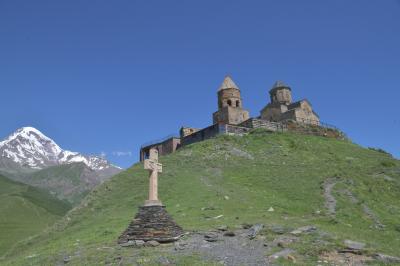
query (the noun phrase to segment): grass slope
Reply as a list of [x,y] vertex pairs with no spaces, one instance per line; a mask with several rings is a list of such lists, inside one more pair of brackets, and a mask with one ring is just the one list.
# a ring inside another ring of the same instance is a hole
[[48,226],[52,225],[56,220],[61,218],[70,208],[70,205],[55,198],[46,192],[28,185],[13,181],[3,176],[0,176],[0,237],[0,257],[17,242],[28,237],[38,233]]
[[[383,153],[363,148],[349,142],[320,137],[291,134],[271,134],[260,131],[256,131],[244,137],[232,136],[222,136],[188,146],[171,155],[162,157],[163,171],[159,183],[160,197],[175,220],[187,230],[209,229],[219,224],[235,226],[245,223],[277,224],[292,228],[312,224],[331,235],[338,243],[345,239],[367,242],[370,249],[393,255],[400,256],[400,162]],[[112,261],[114,257],[132,254],[132,249],[116,249],[116,241],[146,197],[148,182],[147,173],[139,163],[131,168],[115,176],[92,191],[79,207],[70,212],[58,225],[48,232],[22,245],[2,263],[16,265],[52,265],[60,262],[65,255],[72,255],[69,265],[97,265]],[[334,218],[326,213],[322,184],[328,179],[336,176],[338,184],[333,188],[333,194],[337,200],[337,211]],[[317,253],[324,248],[322,244],[313,245],[311,239],[297,248],[312,264],[316,265]],[[374,227],[374,220],[362,211],[365,204],[386,227],[382,230]],[[151,255],[144,249],[136,254],[138,260],[150,265],[155,254]],[[342,191],[349,191],[359,200],[354,204]],[[275,208],[273,212],[266,211],[271,207]],[[211,219],[222,214],[220,219]],[[195,264],[191,259],[189,264]]]
[[[61,200],[66,200],[74,206],[78,205],[80,202],[94,187],[110,177],[120,172],[120,170],[112,167],[98,171],[92,170],[85,164],[81,162],[73,163],[52,166],[39,170],[28,169],[14,164],[13,167],[4,167],[4,164],[0,164],[0,175],[2,174],[10,179],[44,189],[54,195]],[[11,164],[13,162],[6,162]]]
[[87,194],[92,189],[94,185],[100,182],[85,178],[85,174],[94,177],[94,172],[89,169],[84,163],[71,163],[71,164],[52,166],[33,173],[26,178],[26,182],[37,187],[41,187],[54,193],[58,198],[67,200],[74,205],[78,204]]

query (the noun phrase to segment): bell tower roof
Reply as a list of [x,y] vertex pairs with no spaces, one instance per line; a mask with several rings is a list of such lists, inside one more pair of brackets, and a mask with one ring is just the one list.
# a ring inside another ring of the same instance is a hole
[[226,89],[233,89],[231,88],[239,90],[238,86],[237,86],[229,75],[227,75],[224,79],[218,91],[220,91]]

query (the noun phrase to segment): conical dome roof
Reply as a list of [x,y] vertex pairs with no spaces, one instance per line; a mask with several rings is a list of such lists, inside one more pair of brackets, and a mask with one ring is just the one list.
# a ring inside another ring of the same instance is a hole
[[274,84],[272,89],[284,87],[290,87],[283,82],[284,81],[276,81]]
[[220,92],[220,90],[229,89],[237,89],[239,90],[238,86],[237,86],[231,78],[230,76],[226,76],[223,81],[219,89]]
[[282,81],[276,81],[273,86],[271,90],[269,91],[271,92],[275,91],[279,89],[284,88],[291,90],[291,88],[286,84]]

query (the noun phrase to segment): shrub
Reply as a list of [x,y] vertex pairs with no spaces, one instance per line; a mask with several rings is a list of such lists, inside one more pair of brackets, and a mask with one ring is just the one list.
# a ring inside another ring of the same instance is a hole
[[390,156],[391,158],[392,156],[393,155],[388,152],[380,148],[368,147],[369,150],[371,150],[385,154]]
[[382,161],[381,164],[382,166],[387,167],[393,167],[397,165],[392,161]]

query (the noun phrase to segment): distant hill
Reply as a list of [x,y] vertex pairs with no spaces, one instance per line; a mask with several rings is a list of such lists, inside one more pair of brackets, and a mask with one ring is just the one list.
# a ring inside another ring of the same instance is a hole
[[[381,152],[363,148],[353,143],[329,138],[283,133],[272,134],[257,130],[243,137],[223,135],[213,139],[187,146],[170,155],[159,158],[164,167],[159,182],[160,198],[176,221],[187,230],[208,230],[220,225],[237,228],[244,224],[262,223],[266,225],[265,238],[270,241],[279,236],[279,227],[292,229],[307,225],[316,225],[319,233],[299,237],[298,241],[287,245],[296,251],[296,259],[307,265],[317,265],[320,253],[340,247],[345,238],[366,243],[371,252],[381,252],[400,257],[400,162],[389,155]],[[148,174],[140,163],[115,176],[94,189],[82,202],[55,226],[53,230],[21,245],[2,263],[6,265],[52,265],[63,262],[63,258],[68,255],[68,265],[98,265],[121,261],[156,266],[160,257],[166,257],[183,265],[204,265],[197,257],[183,258],[177,253],[167,253],[168,247],[153,248],[150,252],[140,249],[120,249],[115,242],[146,198],[148,187]],[[284,249],[278,245],[272,251]],[[275,224],[278,229],[270,230]]]
[[78,203],[91,189],[113,175],[120,172],[122,169],[110,163],[102,157],[83,155],[77,152],[73,152],[63,149],[54,141],[35,128],[29,127],[24,127],[17,130],[2,141],[0,141],[0,172],[11,179],[42,188],[48,190],[60,199],[66,199],[74,204]]
[[70,202],[74,205],[80,202],[85,195],[95,186],[107,178],[100,178],[96,172],[83,163],[73,163],[69,164],[49,167],[35,172],[25,177],[24,181],[34,186],[44,188],[60,199],[64,199]]
[[31,172],[20,173],[15,179],[27,184],[44,189],[60,199],[68,201],[74,205],[78,204],[87,194],[91,189],[105,180],[109,177],[115,174],[114,169],[108,169],[111,171],[104,170],[100,172],[91,169],[86,164],[82,163],[73,163],[47,167],[47,168]]
[[68,202],[59,200],[45,191],[39,189],[19,182],[13,181],[5,177],[0,175],[0,256],[2,255],[19,241],[40,232],[45,228],[51,225],[68,211],[72,207]]

